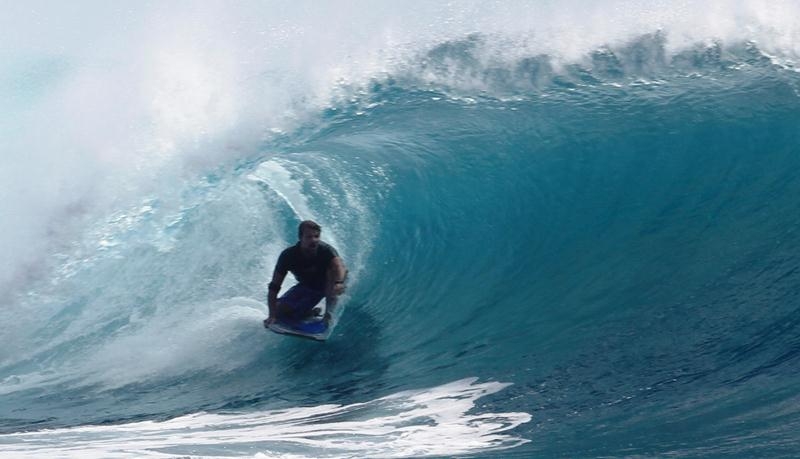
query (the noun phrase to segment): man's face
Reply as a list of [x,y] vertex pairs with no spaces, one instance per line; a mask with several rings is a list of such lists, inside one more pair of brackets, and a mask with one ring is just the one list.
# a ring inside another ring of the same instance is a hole
[[302,237],[300,241],[302,249],[310,252],[314,252],[318,247],[320,240],[320,231],[317,231],[309,229],[304,229]]

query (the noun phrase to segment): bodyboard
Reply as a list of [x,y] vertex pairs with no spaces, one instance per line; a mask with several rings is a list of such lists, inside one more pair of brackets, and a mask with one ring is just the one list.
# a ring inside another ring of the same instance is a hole
[[310,339],[318,341],[326,341],[330,336],[337,323],[342,310],[342,307],[337,307],[332,311],[330,322],[326,324],[322,315],[313,316],[304,320],[297,320],[279,319],[265,327],[276,333]]

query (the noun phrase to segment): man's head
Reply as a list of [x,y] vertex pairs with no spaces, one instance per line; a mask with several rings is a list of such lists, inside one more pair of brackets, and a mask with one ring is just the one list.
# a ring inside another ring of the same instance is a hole
[[315,222],[310,220],[302,221],[298,228],[298,235],[300,242],[301,248],[312,251],[316,250],[319,244],[321,231],[320,225]]

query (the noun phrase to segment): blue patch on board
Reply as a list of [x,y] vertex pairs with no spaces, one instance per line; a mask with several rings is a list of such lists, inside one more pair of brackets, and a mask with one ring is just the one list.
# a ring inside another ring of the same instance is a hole
[[327,326],[322,320],[304,321],[280,320],[278,322],[285,326],[304,333],[311,334],[316,334],[323,333],[327,330]]
[[327,325],[324,321],[320,320],[295,321],[288,319],[282,319],[266,326],[272,331],[281,334],[291,335],[301,337],[322,341],[326,340],[330,335],[332,328]]

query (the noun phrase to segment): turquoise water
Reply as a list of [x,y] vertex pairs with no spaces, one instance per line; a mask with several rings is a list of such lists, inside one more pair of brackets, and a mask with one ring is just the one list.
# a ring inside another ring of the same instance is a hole
[[[417,15],[387,4],[383,12],[305,5],[274,4],[146,6],[130,10],[98,7],[75,37],[32,35],[4,66],[0,89],[10,102],[1,117],[8,140],[2,151],[1,245],[9,260],[1,270],[0,457],[791,457],[797,453],[800,212],[800,81],[792,38],[799,34],[792,3],[678,4],[670,12],[625,2],[505,3],[495,9],[467,2],[454,9],[428,6]],[[315,218],[351,268],[344,313],[331,339],[323,345],[264,332],[266,284],[279,251],[292,242],[298,221]],[[124,32],[116,41],[97,40],[113,18]],[[592,20],[574,16],[576,6],[601,15]],[[58,11],[40,12],[47,24]],[[13,10],[27,26],[30,14]],[[318,28],[333,15],[333,29]]]

